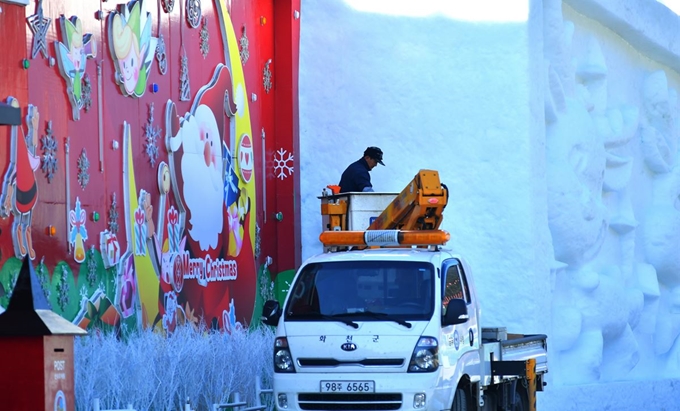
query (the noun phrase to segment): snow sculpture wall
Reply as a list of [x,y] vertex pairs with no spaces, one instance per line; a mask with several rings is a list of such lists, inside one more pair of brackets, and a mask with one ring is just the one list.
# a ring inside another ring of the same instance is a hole
[[[317,238],[320,227],[317,196],[325,185],[336,183],[345,166],[360,156],[366,145],[382,146],[387,166],[372,170],[373,183],[380,191],[399,191],[419,168],[436,168],[452,192],[443,227],[453,233],[450,245],[471,261],[483,306],[483,325],[506,325],[510,331],[549,334],[550,370],[546,391],[539,395],[539,410],[655,409],[680,407],[678,385],[680,370],[680,183],[678,89],[680,85],[680,17],[654,0],[513,0],[513,7],[525,11],[507,18],[453,12],[448,2],[426,1],[419,13],[397,10],[398,1],[385,8],[355,5],[381,3],[338,0],[330,2],[303,2],[300,85],[303,258],[320,250]],[[482,0],[480,8],[491,6]]]
[[556,264],[552,306],[554,382],[568,384],[678,376],[677,338],[680,326],[675,314],[677,306],[675,287],[680,283],[679,232],[680,204],[678,200],[680,167],[675,166],[678,153],[678,117],[677,94],[669,81],[669,75],[677,76],[676,72],[632,51],[627,44],[600,24],[580,15],[568,6],[545,2],[545,31],[546,57],[549,63],[546,103],[546,138],[548,173],[548,213]]

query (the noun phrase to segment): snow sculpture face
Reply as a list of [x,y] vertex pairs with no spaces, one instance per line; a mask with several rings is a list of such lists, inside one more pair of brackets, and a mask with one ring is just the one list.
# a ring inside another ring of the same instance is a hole
[[204,105],[199,105],[194,115],[188,116],[182,125],[183,144],[184,152],[182,158],[182,171],[184,182],[183,190],[184,200],[190,212],[190,233],[192,238],[199,242],[200,248],[205,251],[218,245],[218,234],[222,232],[223,218],[223,163],[218,125],[211,109]]
[[680,166],[676,165],[669,173],[655,175],[653,183],[653,205],[649,207],[644,217],[642,227],[642,248],[647,262],[654,266],[659,281],[669,287],[675,287],[680,286],[680,235]]
[[676,121],[678,116],[677,97],[675,90],[668,88],[668,82],[665,72],[661,70],[652,73],[646,78],[643,86],[644,116],[641,131],[641,146],[646,166],[654,172],[652,204],[645,214],[642,227],[642,246],[646,259],[656,270],[659,281],[670,287],[680,286],[680,255],[677,251],[680,246],[680,168],[677,163],[677,154],[679,133]]
[[605,237],[607,228],[606,209],[601,199],[606,159],[605,147],[589,113],[582,104],[567,97],[565,101],[565,110],[559,113],[556,121],[547,127],[547,166],[549,225],[553,240],[556,260],[572,265],[578,266],[596,255]]
[[660,173],[668,172],[674,163],[677,154],[679,134],[677,123],[677,94],[675,90],[669,89],[666,75],[664,71],[656,71],[646,78],[643,86],[644,112],[641,133],[642,150],[645,163],[653,172]]

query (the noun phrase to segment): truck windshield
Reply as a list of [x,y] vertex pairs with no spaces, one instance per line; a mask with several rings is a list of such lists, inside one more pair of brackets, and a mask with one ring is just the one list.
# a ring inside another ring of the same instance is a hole
[[434,266],[426,262],[385,261],[348,261],[343,262],[312,263],[304,267],[293,286],[285,311],[285,319],[293,321],[311,321],[328,320],[330,316],[340,319],[346,317],[354,321],[397,321],[430,320],[434,307]]

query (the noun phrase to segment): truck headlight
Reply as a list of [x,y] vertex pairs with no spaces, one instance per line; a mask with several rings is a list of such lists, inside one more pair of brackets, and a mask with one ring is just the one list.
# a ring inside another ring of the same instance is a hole
[[292,356],[289,349],[286,337],[280,337],[275,339],[274,356],[274,371],[278,373],[294,373],[295,369],[293,365],[293,361]]
[[421,337],[415,347],[408,367],[408,372],[432,372],[438,369],[439,364],[438,355],[438,342],[436,338],[432,337]]

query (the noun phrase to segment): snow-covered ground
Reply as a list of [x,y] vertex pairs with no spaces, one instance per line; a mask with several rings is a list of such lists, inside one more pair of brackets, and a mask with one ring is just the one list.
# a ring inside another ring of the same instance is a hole
[[380,0],[302,0],[300,67],[300,145],[303,257],[320,252],[317,196],[327,184],[337,184],[344,168],[359,157],[368,145],[382,147],[385,165],[371,171],[375,190],[398,193],[420,168],[436,169],[452,193],[443,226],[453,234],[449,245],[467,257],[472,266],[483,307],[483,325],[506,325],[511,332],[544,333],[549,336],[550,370],[546,391],[539,395],[539,410],[589,409],[680,409],[680,246],[680,167],[677,163],[680,130],[677,91],[680,86],[680,18],[670,10],[678,4],[665,0],[667,8],[652,0],[481,0],[477,2]]

